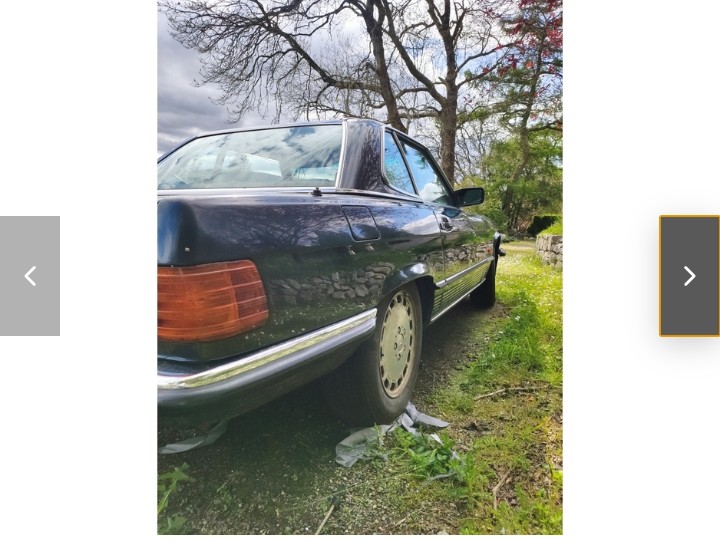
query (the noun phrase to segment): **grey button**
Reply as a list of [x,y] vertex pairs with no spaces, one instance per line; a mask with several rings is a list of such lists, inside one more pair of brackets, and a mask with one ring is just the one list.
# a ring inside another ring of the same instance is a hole
[[47,216],[33,217],[23,216],[21,217],[0,217],[0,336],[60,336],[60,216]]
[[660,336],[720,336],[720,283],[719,264],[720,242],[719,236],[720,216],[660,216]]

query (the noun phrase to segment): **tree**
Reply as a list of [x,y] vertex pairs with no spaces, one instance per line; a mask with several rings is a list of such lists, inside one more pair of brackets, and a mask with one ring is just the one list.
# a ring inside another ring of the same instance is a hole
[[[474,179],[477,184],[482,183],[486,190],[486,213],[503,229],[513,232],[524,231],[535,214],[560,213],[562,209],[562,135],[556,131],[531,131],[527,137],[528,152],[525,160],[525,151],[518,137],[497,141],[493,143],[487,156],[483,162],[483,179]],[[521,174],[517,176],[517,166],[519,162],[524,162]]]
[[[549,131],[562,132],[562,71],[563,63],[562,50],[563,36],[561,0],[519,0],[519,10],[500,21],[507,34],[514,37],[514,42],[503,59],[496,73],[481,83],[486,86],[486,93],[500,97],[492,107],[499,115],[500,121],[508,130],[519,146],[520,152],[510,179],[510,187],[516,186],[521,177],[528,175],[526,169],[532,157],[530,139],[532,134]],[[511,188],[506,192],[502,207],[509,220],[513,214],[510,207],[517,201]]]
[[418,119],[434,119],[439,133],[441,164],[449,179],[455,180],[456,129],[467,118],[460,109],[463,95],[503,64],[509,45],[518,41],[517,36],[507,40],[499,20],[510,19],[516,10],[510,0],[293,0],[286,1],[233,0],[163,0],[161,5],[168,17],[174,38],[187,47],[197,50],[201,55],[202,68],[199,84],[216,83],[222,91],[220,103],[232,104],[233,121],[252,109],[267,114],[270,102],[275,104],[276,119],[288,105],[295,116],[326,115],[371,116],[387,121],[395,128],[407,132],[412,122]]

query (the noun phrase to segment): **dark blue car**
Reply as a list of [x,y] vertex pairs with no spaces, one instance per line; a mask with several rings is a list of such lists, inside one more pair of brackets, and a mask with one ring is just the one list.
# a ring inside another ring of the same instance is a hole
[[194,137],[158,160],[158,406],[160,416],[190,422],[235,416],[321,376],[330,407],[341,417],[354,424],[386,423],[398,417],[410,399],[420,364],[423,329],[467,296],[480,308],[494,304],[500,236],[487,218],[466,212],[466,208],[483,202],[482,188],[453,189],[429,151],[417,141],[377,121],[358,119],[333,121],[220,132]]

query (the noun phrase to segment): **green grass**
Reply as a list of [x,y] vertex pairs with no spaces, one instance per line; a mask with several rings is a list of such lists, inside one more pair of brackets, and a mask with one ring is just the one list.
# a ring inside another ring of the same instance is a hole
[[424,479],[455,478],[461,479],[465,476],[464,459],[453,451],[454,442],[445,435],[438,436],[439,441],[432,438],[428,435],[421,432],[414,434],[398,430],[395,434],[396,448],[412,467],[411,474],[418,478]]
[[157,510],[158,518],[158,534],[183,534],[186,522],[186,517],[179,515],[174,515],[168,516],[166,512],[171,496],[180,489],[180,484],[194,481],[186,472],[188,468],[188,464],[184,463],[179,467],[174,467],[173,470],[159,475],[158,478],[158,495],[159,497]]
[[[466,534],[562,534],[562,275],[560,271],[542,265],[536,255],[518,244],[507,247],[508,256],[500,261],[497,279],[498,306],[490,312],[487,326],[477,330],[475,344],[480,345],[465,368],[445,387],[430,397],[435,406],[451,424],[448,435],[443,434],[443,442],[452,442],[453,435],[464,436],[465,451],[459,454],[452,466],[438,454],[431,455],[432,445],[427,445],[406,456],[410,465],[420,465],[420,472],[426,478],[444,472],[450,475],[430,489],[425,485],[418,485],[418,501],[441,499],[463,503],[459,532]],[[468,419],[479,429],[469,440],[461,428],[468,425]],[[409,437],[403,436],[394,446],[406,450]]]
[[532,242],[518,241],[504,246],[508,255],[500,260],[497,273],[497,304],[493,309],[475,312],[467,306],[445,329],[456,332],[452,341],[436,340],[443,350],[436,355],[443,370],[436,370],[437,383],[420,395],[422,411],[450,422],[450,427],[437,431],[439,442],[426,434],[412,435],[399,428],[388,434],[367,452],[367,459],[348,470],[333,463],[336,425],[312,410],[304,413],[296,431],[281,409],[268,409],[254,426],[255,415],[243,422],[241,436],[228,435],[213,450],[192,452],[192,470],[178,458],[176,466],[165,456],[158,480],[158,534],[205,534],[314,533],[333,503],[335,508],[322,532],[329,534],[434,534],[443,531],[453,534],[562,534],[562,271],[541,264]]
[[549,235],[562,235],[563,233],[562,218],[557,219],[552,225],[540,232],[538,235],[548,234]]

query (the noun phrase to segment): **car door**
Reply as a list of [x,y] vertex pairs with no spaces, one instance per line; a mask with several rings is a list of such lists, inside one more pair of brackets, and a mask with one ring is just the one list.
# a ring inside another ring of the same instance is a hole
[[415,190],[421,199],[433,208],[441,229],[443,249],[443,268],[436,281],[441,299],[435,318],[443,311],[452,306],[479,284],[486,275],[493,258],[492,244],[494,231],[488,220],[480,216],[471,214],[459,207],[455,195],[440,168],[426,149],[399,134],[395,134],[411,175]]

